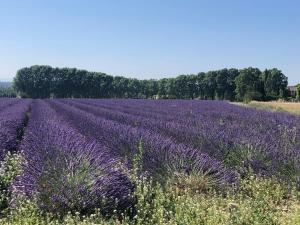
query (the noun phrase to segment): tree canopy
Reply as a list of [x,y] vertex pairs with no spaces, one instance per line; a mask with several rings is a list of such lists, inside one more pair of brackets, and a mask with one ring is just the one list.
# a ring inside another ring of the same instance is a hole
[[20,69],[17,73],[14,79],[14,87],[20,97],[41,98],[48,98],[52,97],[57,98],[157,98],[202,99],[239,100],[243,101],[254,100],[277,99],[286,97],[287,93],[287,77],[279,70],[275,68],[261,72],[259,69],[251,67],[239,70],[234,68],[230,69],[224,69],[203,73],[184,75],[180,75],[174,78],[165,78],[157,80],[152,79],[148,80],[141,80],[119,76],[113,76],[98,72],[91,72],[74,68],[55,68],[48,66],[39,66],[38,65]]

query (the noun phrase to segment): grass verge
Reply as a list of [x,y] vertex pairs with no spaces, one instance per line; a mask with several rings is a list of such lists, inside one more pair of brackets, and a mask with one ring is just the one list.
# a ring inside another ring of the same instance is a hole
[[[195,174],[187,175],[181,179],[171,180],[164,186],[153,182],[145,177],[139,176],[134,171],[132,179],[136,186],[134,194],[137,200],[135,207],[133,216],[126,216],[129,214],[114,214],[109,218],[101,216],[100,209],[89,215],[82,215],[79,213],[67,213],[64,217],[58,217],[52,214],[40,210],[35,202],[19,196],[17,207],[9,204],[15,196],[4,194],[7,192],[1,192],[1,199],[4,195],[8,207],[0,220],[0,224],[14,225],[49,224],[85,225],[90,224],[101,224],[105,225],[120,224],[129,225],[166,224],[195,225],[201,224],[205,225],[240,224],[249,225],[258,224],[267,225],[282,224],[291,225],[300,224],[300,214],[299,193],[291,186],[286,185],[274,178],[259,177],[251,174],[240,181],[239,185],[227,187],[220,191],[213,188],[199,189],[194,187],[199,183],[203,183],[199,177],[189,177]],[[5,189],[10,190],[9,186],[13,180],[19,173],[19,166],[20,156],[15,154],[8,154],[3,164],[2,162],[0,181],[5,184]]]

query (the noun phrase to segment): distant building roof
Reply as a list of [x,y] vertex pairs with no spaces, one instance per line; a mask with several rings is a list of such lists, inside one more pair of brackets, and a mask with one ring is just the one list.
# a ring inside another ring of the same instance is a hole
[[293,91],[297,92],[295,91],[297,91],[297,87],[295,86],[288,86],[288,90]]

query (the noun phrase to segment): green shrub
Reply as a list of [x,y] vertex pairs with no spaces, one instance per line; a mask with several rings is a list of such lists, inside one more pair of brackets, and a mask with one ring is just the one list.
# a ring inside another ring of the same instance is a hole
[[12,196],[11,187],[11,185],[14,179],[17,176],[21,173],[21,162],[22,158],[20,154],[8,152],[5,157],[3,161],[0,162],[0,214],[3,214],[6,210],[7,209]]
[[137,225],[141,224],[145,225],[150,224],[177,224],[196,225],[200,224],[215,225],[240,224],[247,225],[260,224],[258,225],[291,224],[299,224],[300,220],[299,214],[300,208],[298,197],[295,191],[282,184],[275,179],[250,176],[242,180],[239,187],[232,187],[221,193],[212,190],[205,192],[196,192],[188,187],[184,191],[173,186],[166,187],[156,184],[145,178],[139,178],[137,182],[136,194],[138,201],[136,208],[136,215],[132,218],[118,215],[114,216],[109,219],[105,219],[97,212],[87,217],[82,216],[79,213],[66,215],[64,218],[60,219],[54,217],[49,214],[43,214],[31,203],[26,201],[5,218],[0,220],[0,224],[89,224],[131,224]]
[[[256,176],[249,174],[241,180],[237,186],[227,186],[222,189],[215,188],[208,176],[195,171],[188,174],[175,174],[167,181],[163,185],[139,174],[140,163],[142,151],[140,147],[140,153],[134,157],[134,169],[130,171],[130,176],[135,185],[135,191],[134,195],[137,201],[133,212],[120,214],[115,210],[110,218],[104,218],[101,213],[101,209],[96,209],[93,214],[86,216],[79,213],[68,213],[63,217],[56,217],[55,215],[41,211],[34,203],[25,198],[19,199],[17,207],[8,212],[4,218],[0,219],[0,224],[14,225],[27,224],[37,225],[38,224],[52,224],[81,225],[94,224],[111,225],[115,224],[130,225],[165,224],[170,225],[231,225],[235,224],[251,225],[255,224],[260,225],[291,225],[300,224],[300,208],[298,192],[292,186],[288,186],[274,178],[269,178]],[[1,165],[1,185],[5,184],[7,188],[19,171],[19,162],[20,160],[18,155],[8,155],[5,160]]]

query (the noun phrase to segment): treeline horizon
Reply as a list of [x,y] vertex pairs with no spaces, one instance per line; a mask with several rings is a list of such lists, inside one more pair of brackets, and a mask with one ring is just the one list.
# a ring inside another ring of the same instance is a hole
[[1,82],[0,80],[0,97],[4,97],[13,98],[17,97],[16,93],[12,86],[12,82]]
[[91,72],[74,68],[55,68],[45,65],[36,65],[18,70],[13,82],[13,86],[18,96],[26,98],[138,98],[187,99],[199,99],[214,100],[214,99],[235,101],[268,100],[274,100],[291,97],[287,87],[288,83],[288,79],[278,68],[266,69],[262,71],[257,68],[250,67],[242,69],[224,69],[193,74],[181,75],[171,78],[141,80],[133,78],[128,78],[121,76],[114,76],[99,72]]

